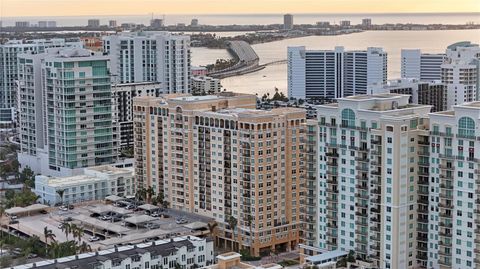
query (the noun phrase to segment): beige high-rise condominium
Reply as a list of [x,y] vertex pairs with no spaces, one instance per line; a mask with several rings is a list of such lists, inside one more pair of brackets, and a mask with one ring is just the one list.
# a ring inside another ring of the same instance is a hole
[[299,242],[300,211],[304,187],[305,110],[290,108],[275,109],[270,111],[256,110],[256,97],[251,95],[228,93],[207,96],[169,95],[159,98],[136,98],[134,102],[134,129],[137,187],[153,187],[157,194],[163,191],[166,201],[170,202],[170,207],[212,217],[219,223],[218,241],[221,246],[232,247],[236,250],[244,248],[251,249],[253,256],[274,250],[281,251],[292,250]]

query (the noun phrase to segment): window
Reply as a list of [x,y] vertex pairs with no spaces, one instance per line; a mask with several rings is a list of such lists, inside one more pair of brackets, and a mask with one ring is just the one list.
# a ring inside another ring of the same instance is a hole
[[350,109],[343,109],[342,112],[342,125],[346,127],[355,127],[355,113]]
[[460,117],[459,123],[458,132],[460,136],[474,136],[475,132],[475,123],[473,119],[468,117],[462,117],[461,119]]

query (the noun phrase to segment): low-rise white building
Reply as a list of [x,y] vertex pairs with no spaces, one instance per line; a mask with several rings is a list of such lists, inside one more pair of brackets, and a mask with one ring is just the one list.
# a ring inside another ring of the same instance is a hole
[[196,77],[192,77],[192,89],[191,89],[193,94],[215,94],[219,92],[220,92],[222,87],[220,83],[220,79],[218,79],[206,76],[198,76]]
[[[72,176],[68,177],[51,177],[40,175],[35,177],[35,187],[34,192],[40,197],[38,201],[48,204],[53,205],[61,203],[69,204],[92,200],[101,200],[110,195],[127,196],[134,195],[134,180],[132,168],[119,168],[109,165],[93,167],[84,169],[83,175]],[[60,196],[61,191],[63,191],[63,197]]]
[[195,268],[201,268],[213,264],[214,260],[214,253],[213,240],[191,236],[187,236],[166,240],[159,240],[154,242],[138,244],[137,245],[116,247],[111,249],[65,257],[53,260],[42,261],[13,267],[13,269],[23,269],[34,268],[38,269],[63,268],[86,268],[105,269],[136,268],[167,269],[182,268],[186,269]]

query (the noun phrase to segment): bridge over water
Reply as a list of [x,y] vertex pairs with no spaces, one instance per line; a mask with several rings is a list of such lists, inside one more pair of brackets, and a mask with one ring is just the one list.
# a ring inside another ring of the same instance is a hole
[[266,66],[278,64],[282,64],[286,63],[286,60],[279,60],[260,65],[259,63],[260,59],[251,45],[244,41],[231,41],[227,43],[228,47],[228,51],[238,60],[236,64],[232,66],[225,69],[209,73],[208,75],[212,77],[219,78],[223,78],[246,74],[249,73],[256,72],[265,68]]

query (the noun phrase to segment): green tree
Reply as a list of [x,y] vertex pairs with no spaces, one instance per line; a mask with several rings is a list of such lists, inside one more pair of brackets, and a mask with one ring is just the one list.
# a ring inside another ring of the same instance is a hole
[[67,222],[63,222],[63,224],[61,228],[61,229],[65,234],[67,240],[68,242],[68,237],[72,231],[72,226],[71,224]]
[[19,192],[8,192],[7,190],[6,197],[5,206],[6,208],[10,208],[16,206],[22,207],[30,205],[35,203],[39,198],[36,194],[31,191],[29,187],[25,187]]
[[15,191],[11,189],[7,189],[9,190],[6,190],[5,194],[5,198],[8,200],[13,200],[15,196]]
[[48,228],[46,225],[44,228],[44,233],[45,243],[47,247],[46,246],[45,252],[46,250],[46,255],[48,255],[48,242],[49,238],[52,242],[55,242],[55,238],[56,236],[53,232],[52,230],[48,229]]
[[64,189],[60,189],[55,192],[59,195],[59,196],[61,200],[61,204],[63,204],[63,198],[65,190]]
[[247,225],[249,226],[250,234],[250,255],[253,256],[253,226],[252,228],[253,222],[253,218],[251,214],[248,214],[246,218]]
[[234,247],[235,237],[235,230],[238,223],[237,219],[235,217],[231,216],[229,216],[227,220],[227,222],[229,226],[232,231],[232,236],[231,247],[233,251],[235,251]]
[[85,242],[82,242],[82,244],[78,246],[78,252],[80,253],[91,252],[92,250],[91,246]]
[[138,200],[144,200],[146,199],[147,191],[145,188],[141,187],[137,190],[137,191],[135,195],[135,196],[138,202]]
[[[29,166],[27,166],[20,172],[18,177],[21,182],[27,185],[32,188],[33,186],[34,188],[35,175],[34,173]],[[32,182],[34,183],[31,185],[27,184],[27,181]]]
[[151,200],[154,195],[155,195],[155,191],[152,186],[149,186],[146,190],[145,192],[147,197],[147,202],[150,203],[151,203]]
[[164,209],[168,209],[170,204],[167,200],[164,200],[162,204],[162,206]]
[[84,231],[83,227],[75,225],[76,224],[71,224],[71,232],[72,234],[74,239],[78,239],[79,244],[80,243],[83,235],[84,235]]

